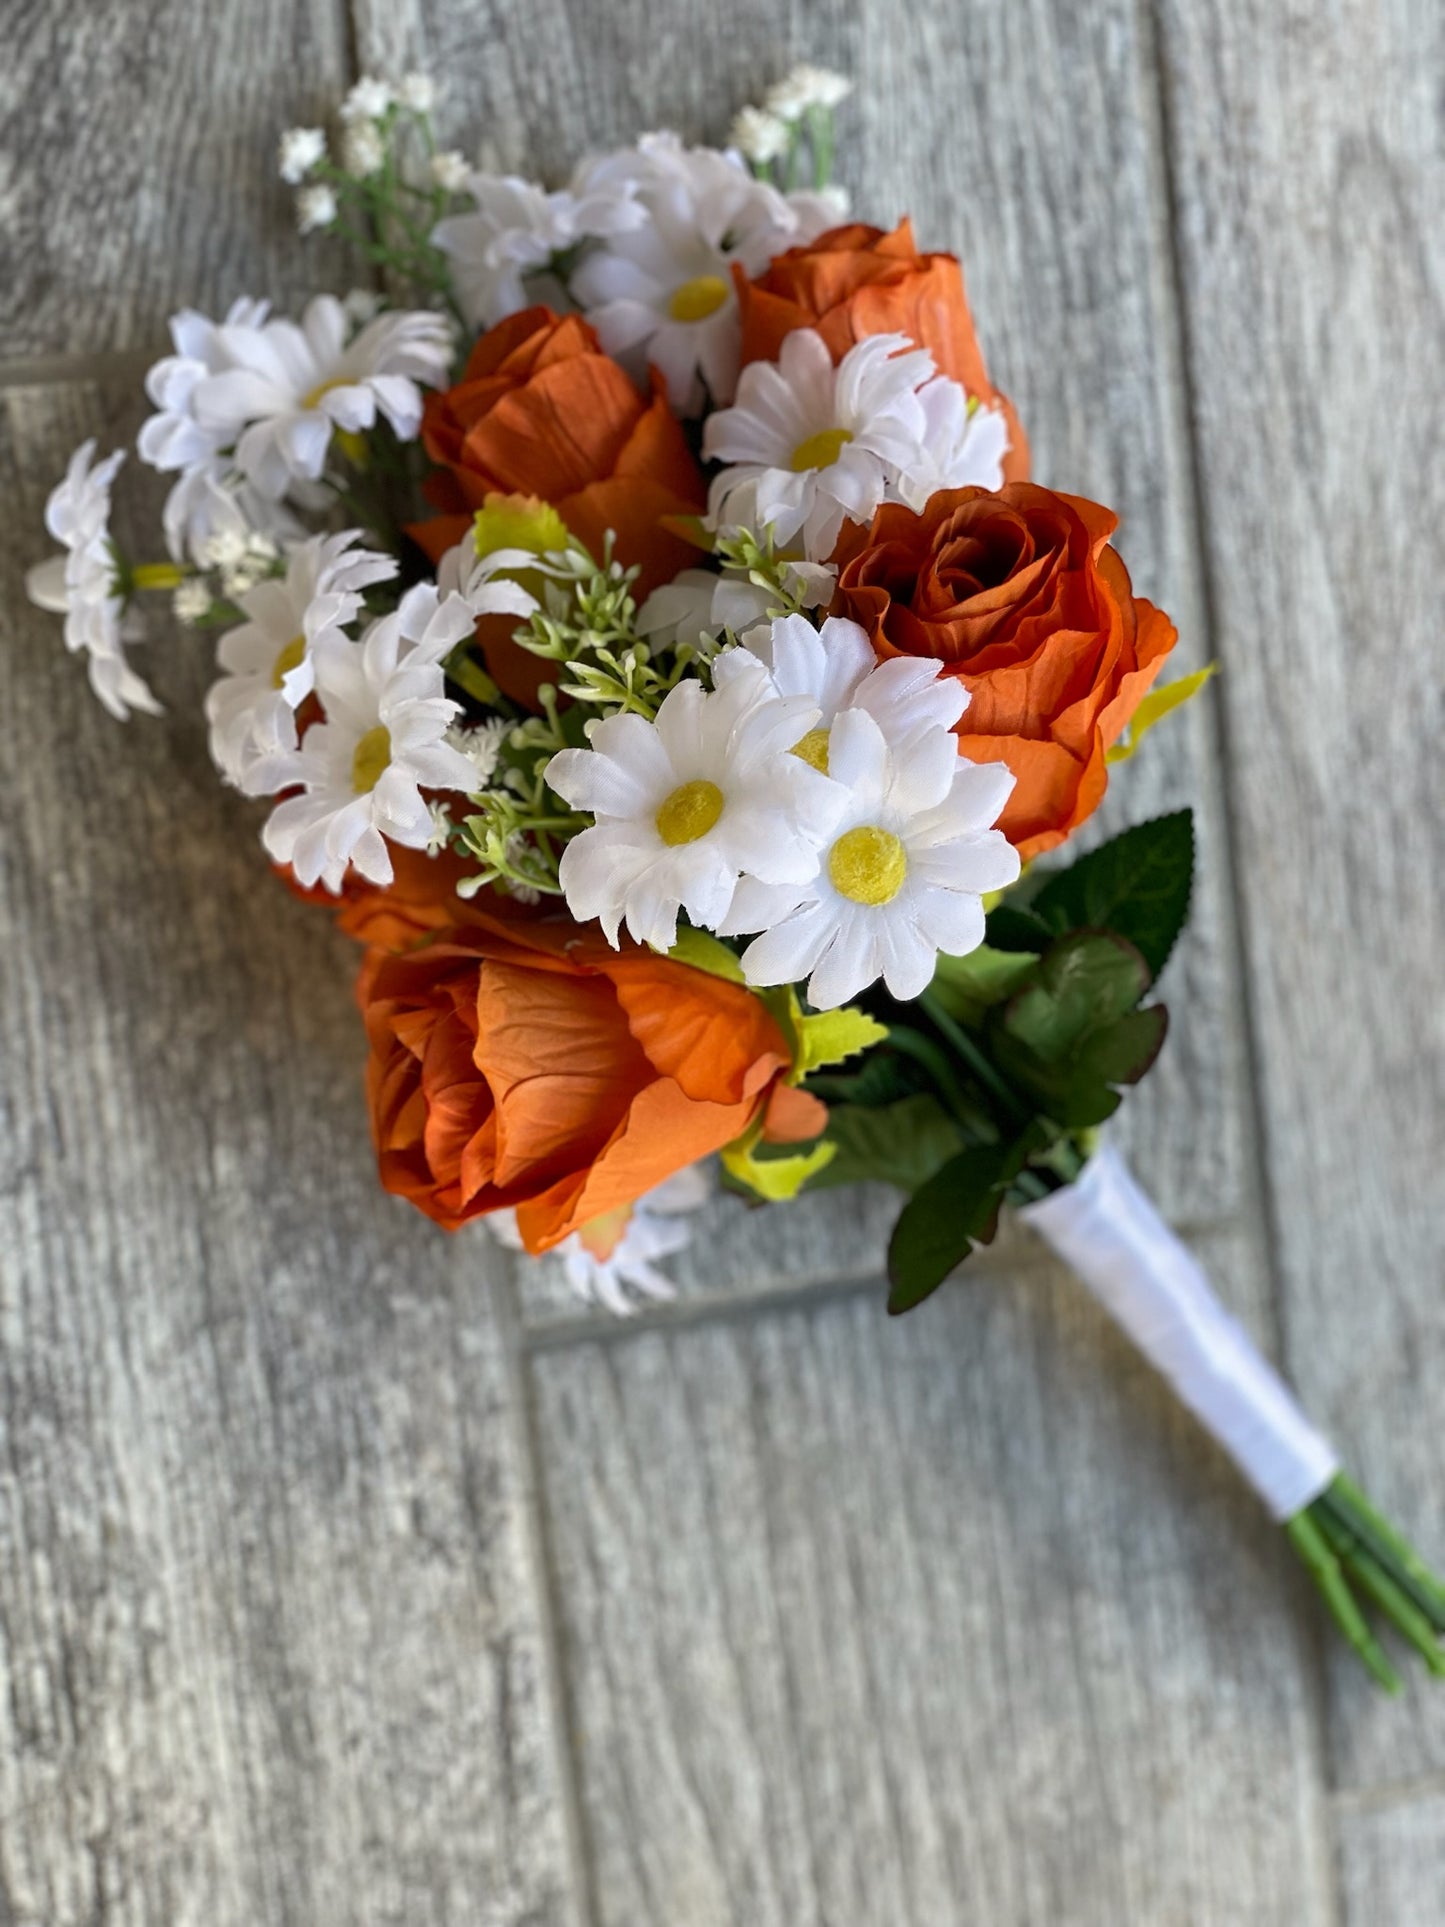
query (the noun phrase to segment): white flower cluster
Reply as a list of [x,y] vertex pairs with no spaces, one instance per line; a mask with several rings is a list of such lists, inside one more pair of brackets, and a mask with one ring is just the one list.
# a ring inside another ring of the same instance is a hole
[[798,541],[808,562],[824,563],[833,550],[845,519],[865,523],[884,501],[901,501],[918,510],[939,489],[975,485],[995,490],[1001,485],[1009,435],[1002,412],[972,403],[960,384],[937,373],[931,356],[900,334],[871,335],[856,343],[836,365],[818,332],[799,328],[784,337],[777,363],[752,363],[742,372],[736,404],[709,415],[704,430],[704,454],[725,464],[710,486],[709,513],[715,526],[767,529],[783,547]]
[[741,957],[746,980],[758,986],[808,981],[807,996],[819,1009],[842,1005],[880,977],[898,999],[913,999],[929,984],[939,951],[962,956],[983,940],[983,895],[1011,884],[1020,873],[1017,853],[993,826],[1014,785],[1006,766],[975,764],[960,755],[954,730],[968,696],[934,661],[899,659],[879,664],[863,629],[848,620],[788,616],[750,633],[713,659],[713,690],[688,679],[666,696],[653,721],[625,712],[590,725],[588,749],[563,749],[547,765],[546,782],[565,802],[595,819],[564,849],[559,876],[569,908],[579,920],[597,919],[614,944],[623,923],[634,938],[665,952],[676,943],[678,915],[722,936],[757,934]]
[[645,135],[636,147],[582,163],[564,190],[550,193],[518,177],[475,173],[465,183],[475,210],[441,221],[432,239],[451,258],[458,294],[470,322],[486,327],[540,298],[578,306],[597,329],[604,348],[641,380],[655,367],[677,412],[695,416],[707,404],[731,400],[737,381],[741,333],[732,268],[754,277],[780,251],[812,240],[840,217],[839,201],[824,192],[785,194],[753,176],[738,153],[688,148],[672,133]]
[[205,546],[219,534],[255,529],[284,537],[298,532],[287,508],[288,500],[311,505],[310,487],[323,474],[334,435],[366,432],[383,416],[401,440],[414,439],[420,427],[423,388],[445,382],[453,348],[446,318],[430,310],[382,312],[353,335],[345,306],[327,293],[309,302],[299,323],[270,316],[266,302],[238,300],[220,323],[186,310],[170,322],[175,353],[154,365],[146,379],[147,392],[157,411],[143,425],[136,445],[143,460],[162,472],[178,474],[163,515],[171,555],[201,563]]

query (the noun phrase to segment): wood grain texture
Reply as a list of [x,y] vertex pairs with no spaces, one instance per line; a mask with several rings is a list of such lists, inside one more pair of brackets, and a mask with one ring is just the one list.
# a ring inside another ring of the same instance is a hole
[[326,285],[342,270],[339,252],[295,243],[289,191],[275,176],[275,143],[284,126],[316,122],[347,85],[345,14],[339,0],[263,0],[199,7],[182,0],[89,0],[82,6],[54,6],[46,0],[11,0],[5,11],[5,53],[0,90],[0,354],[7,360],[164,346],[164,315],[183,304],[219,312],[241,293],[266,294],[279,304],[289,294]]
[[[1424,0],[1259,10],[1237,0],[1172,4],[1163,9],[1178,211],[1209,548],[1228,716],[1267,1143],[1292,1374],[1366,1485],[1437,1563],[1445,1559],[1445,1499],[1439,1414],[1445,1363],[1445,1189],[1440,1173],[1445,1060],[1440,981],[1445,942],[1445,638],[1440,619],[1440,532],[1445,513],[1445,159],[1438,83],[1445,52],[1445,15]],[[1445,1764],[1445,1701],[1417,1683],[1404,1707],[1375,1696],[1335,1655],[1335,1760],[1345,1782],[1364,1783]]]
[[[1299,1604],[1275,1535],[1234,1478],[1073,1283],[1043,1264],[1011,1274],[967,1274],[917,1315],[889,1323],[875,1293],[540,1353],[535,1360],[549,1515],[599,1927],[823,1927],[938,1927],[944,1922],[1083,1927],[1324,1923],[1327,1867],[1301,1656]],[[1237,1301],[1258,1303],[1258,1284],[1237,1239],[1210,1242],[1205,1254]]]
[[1445,1790],[1438,1789],[1398,1803],[1343,1811],[1338,1820],[1340,1870],[1343,1901],[1343,1927],[1438,1927],[1445,1890]]
[[0,1373],[0,1917],[15,1927],[256,1927],[256,1923],[566,1927],[572,1913],[513,1378],[487,1273],[458,1274],[448,1240],[376,1189],[359,1083],[361,1037],[348,990],[355,956],[319,916],[278,889],[255,844],[254,812],[215,783],[198,714],[210,645],[184,638],[152,652],[168,716],[119,728],[98,708],[52,619],[26,609],[18,570],[39,553],[43,491],[81,435],[134,427],[98,389],[10,389],[4,394],[6,520],[0,617],[0,725],[7,768],[25,770],[0,801],[0,1044]]
[[[964,9],[905,7],[881,0],[852,5],[744,3],[713,11],[678,0],[542,0],[522,25],[511,8],[462,0],[356,0],[361,63],[393,73],[417,60],[446,77],[446,135],[470,147],[484,136],[494,164],[559,177],[583,152],[664,123],[695,139],[722,139],[734,110],[800,56],[855,73],[861,85],[841,117],[841,169],[860,217],[889,223],[909,209],[923,244],[960,250],[994,374],[1019,402],[1041,479],[1109,501],[1123,516],[1122,546],[1139,590],[1171,608],[1185,637],[1180,667],[1202,660],[1202,620],[1169,282],[1169,250],[1155,144],[1151,46],[1139,36],[1133,0],[1100,0],[1082,11],[1061,0],[974,0]],[[1168,1215],[1194,1224],[1219,1219],[1240,1207],[1247,1141],[1214,735],[1207,703],[1170,726],[1171,736],[1121,771],[1099,831],[1189,802],[1201,813],[1201,885],[1192,931],[1169,972],[1178,1020],[1163,1062],[1130,1104],[1122,1130]],[[818,1253],[856,1272],[851,1222]]]

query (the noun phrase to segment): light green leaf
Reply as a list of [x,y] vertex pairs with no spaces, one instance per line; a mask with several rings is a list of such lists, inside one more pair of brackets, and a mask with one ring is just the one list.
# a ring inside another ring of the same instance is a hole
[[1217,671],[1218,665],[1211,662],[1204,668],[1148,692],[1135,708],[1128,730],[1127,739],[1116,744],[1106,752],[1106,762],[1111,766],[1132,758],[1145,734],[1158,722],[1198,694]]
[[675,945],[666,953],[670,959],[740,984],[745,981],[737,955],[716,938],[703,931],[686,926],[679,926]]
[[854,1006],[798,1017],[795,1025],[799,1054],[796,1069],[800,1075],[858,1054],[888,1039],[888,1028]]
[[1039,960],[1037,954],[1026,951],[1006,951],[981,944],[963,958],[939,955],[931,990],[948,1013],[965,1024],[977,1024],[985,1009],[1005,1000],[1021,985]]
[[755,1127],[720,1152],[722,1165],[731,1177],[769,1203],[792,1200],[804,1184],[835,1157],[836,1146],[824,1137],[809,1152],[777,1157],[761,1158],[756,1155],[761,1131]]

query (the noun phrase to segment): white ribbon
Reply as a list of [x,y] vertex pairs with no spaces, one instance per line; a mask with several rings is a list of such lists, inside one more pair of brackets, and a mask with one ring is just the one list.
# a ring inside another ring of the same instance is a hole
[[1241,1325],[1219,1304],[1197,1259],[1166,1225],[1118,1152],[1106,1145],[1091,1158],[1076,1181],[1019,1213],[1054,1248],[1236,1462],[1278,1521],[1288,1520],[1318,1497],[1340,1468],[1335,1454]]

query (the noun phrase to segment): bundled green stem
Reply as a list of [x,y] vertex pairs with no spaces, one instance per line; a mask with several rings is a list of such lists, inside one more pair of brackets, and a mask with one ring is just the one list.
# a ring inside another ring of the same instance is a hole
[[1286,1524],[1287,1535],[1314,1578],[1338,1627],[1378,1684],[1391,1694],[1400,1691],[1400,1680],[1368,1622],[1355,1591],[1371,1602],[1420,1654],[1432,1676],[1445,1676],[1445,1585],[1398,1530],[1381,1515],[1348,1476],[1340,1472],[1320,1496]]

